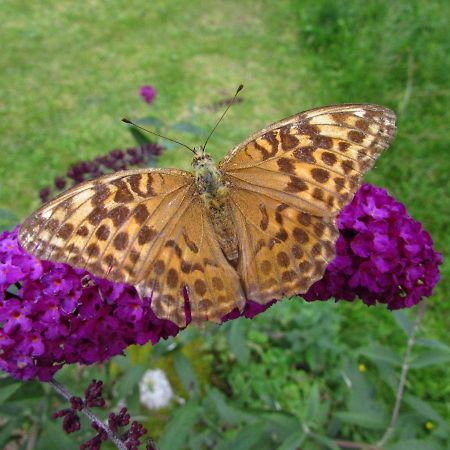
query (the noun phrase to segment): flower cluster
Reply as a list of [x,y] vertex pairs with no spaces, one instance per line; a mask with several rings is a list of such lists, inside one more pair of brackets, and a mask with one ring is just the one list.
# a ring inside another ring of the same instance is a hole
[[151,370],[147,370],[139,383],[139,394],[141,403],[149,409],[160,409],[169,405],[174,395],[171,385],[165,373],[160,369],[155,369]]
[[428,232],[408,214],[404,205],[394,199],[383,189],[365,183],[360,189],[354,199],[340,214],[337,221],[340,234],[336,247],[337,256],[328,266],[324,277],[313,285],[304,297],[307,301],[318,300],[327,300],[331,298],[350,301],[359,298],[367,305],[373,305],[377,302],[386,304],[390,310],[410,307],[416,304],[424,297],[430,296],[434,287],[440,278],[438,266],[442,263],[442,256],[433,249],[433,242]]
[[44,203],[61,190],[71,187],[86,180],[92,179],[105,174],[127,169],[131,167],[139,167],[146,166],[161,154],[163,148],[155,143],[148,143],[138,147],[129,148],[125,150],[117,149],[112,150],[106,155],[99,156],[92,160],[81,161],[70,166],[65,175],[56,177],[52,187],[49,186],[42,189],[39,194],[41,201]]
[[[85,392],[84,399],[74,396],[70,397],[70,401],[71,407],[60,410],[53,414],[53,418],[64,417],[62,428],[67,434],[72,433],[81,429],[81,423],[79,413],[85,408],[104,407],[106,403],[102,395],[103,382],[94,379],[89,385]],[[138,421],[133,421],[129,429],[122,433],[120,439],[128,450],[138,450],[142,436],[147,435],[147,430]],[[96,435],[84,443],[80,447],[81,450],[99,450],[103,442],[108,439],[108,434],[106,428],[99,422],[92,421],[91,426],[96,431]],[[123,407],[118,414],[110,413],[108,417],[108,427],[111,432],[115,433],[121,428],[128,426],[130,422],[130,417],[127,408]],[[154,446],[150,438],[145,450],[154,450]]]
[[156,90],[153,86],[149,85],[143,85],[142,87],[141,85],[139,92],[145,103],[151,104],[153,101],[156,95]]

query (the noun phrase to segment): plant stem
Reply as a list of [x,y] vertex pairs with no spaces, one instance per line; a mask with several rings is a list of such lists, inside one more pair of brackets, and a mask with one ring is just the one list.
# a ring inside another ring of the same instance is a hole
[[368,450],[377,450],[377,447],[371,444],[361,443],[351,442],[353,441],[334,440],[333,442],[337,445],[344,448],[350,448]]
[[[127,448],[123,441],[100,419],[88,408],[88,407],[84,406],[80,411],[92,421],[90,422],[94,422],[100,427],[107,433],[108,437],[115,445],[119,450],[127,450]],[[73,397],[60,383],[53,379],[51,379],[48,383],[63,397],[70,402],[70,399]]]
[[38,420],[33,420],[33,421],[29,434],[27,443],[26,448],[25,450],[33,450],[35,447],[36,441],[38,436],[39,428],[39,424]]
[[400,378],[399,384],[397,389],[395,405],[392,414],[390,423],[385,433],[381,439],[376,445],[375,447],[381,450],[391,436],[394,431],[398,418],[403,397],[407,376],[410,366],[410,355],[416,338],[416,334],[418,330],[426,309],[427,303],[424,299],[419,305],[415,321],[408,338],[407,346],[404,355]]

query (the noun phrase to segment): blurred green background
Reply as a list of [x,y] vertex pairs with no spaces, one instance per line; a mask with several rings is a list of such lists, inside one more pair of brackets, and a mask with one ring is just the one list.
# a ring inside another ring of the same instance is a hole
[[[231,96],[239,83],[245,84],[241,103],[232,108],[210,142],[209,150],[218,158],[250,134],[271,122],[312,107],[343,102],[374,102],[391,108],[398,113],[398,135],[391,149],[384,154],[365,180],[387,188],[432,235],[437,249],[444,253],[443,279],[429,302],[416,352],[423,358],[410,371],[406,388],[408,395],[389,449],[445,449],[449,442],[450,374],[447,342],[450,325],[450,306],[447,300],[449,266],[445,258],[450,247],[449,228],[449,77],[450,69],[448,28],[450,2],[435,0],[362,1],[354,0],[162,1],[58,1],[26,2],[6,0],[1,1],[2,37],[0,85],[0,220],[11,227],[39,206],[38,191],[78,160],[91,159],[114,148],[125,148],[135,145],[120,117],[138,118],[149,114],[149,108],[137,95],[141,84],[155,85],[158,93],[150,113],[167,123],[186,121],[206,131],[197,135],[172,130],[169,135],[191,146],[200,144],[221,113],[211,106]],[[310,449],[337,448],[336,439],[373,443],[381,437],[388,424],[407,330],[414,318],[415,310],[393,315],[382,308],[368,308],[360,304],[305,304],[299,299],[278,304],[252,321],[241,320],[229,325],[188,331],[167,344],[131,350],[131,354],[98,368],[66,368],[60,377],[76,392],[93,376],[107,378],[111,384],[111,407],[124,398],[134,414],[139,414],[163,449],[206,448]],[[48,439],[55,438],[54,449],[66,438],[48,417],[58,405],[57,397],[45,400],[47,390],[33,383],[2,397],[1,446],[11,439],[17,427],[6,428],[11,417],[21,413],[23,443],[35,429],[35,448],[49,448]],[[175,405],[154,413],[140,406],[136,386],[145,368],[164,367],[178,395],[189,400],[182,407]],[[169,148],[158,161],[161,166],[190,168],[190,154],[181,148]]]

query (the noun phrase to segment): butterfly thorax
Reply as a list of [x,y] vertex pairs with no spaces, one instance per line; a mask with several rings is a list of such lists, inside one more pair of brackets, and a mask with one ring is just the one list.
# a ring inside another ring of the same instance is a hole
[[228,190],[224,182],[223,177],[221,172],[210,155],[206,153],[203,147],[194,148],[194,157],[192,161],[192,166],[196,185],[199,193],[206,205],[209,215],[211,221],[218,237],[219,243],[227,259],[233,264],[237,264],[238,254],[238,247],[237,236],[231,218],[231,211],[229,203]]
[[226,187],[222,179],[222,175],[212,158],[209,154],[204,151],[203,147],[194,148],[194,157],[192,161],[193,172],[195,177],[195,181],[199,192],[201,194],[205,201],[211,201],[215,199],[226,195]]

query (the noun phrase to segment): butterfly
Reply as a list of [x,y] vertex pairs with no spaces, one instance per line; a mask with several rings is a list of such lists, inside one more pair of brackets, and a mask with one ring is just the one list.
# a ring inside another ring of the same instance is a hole
[[192,172],[175,169],[151,168],[122,171],[84,182],[66,191],[34,212],[21,226],[19,238],[24,249],[38,258],[66,263],[110,280],[135,286],[141,298],[151,297],[152,309],[159,318],[169,319],[181,327],[186,325],[186,301],[194,323],[221,322],[222,317],[236,308],[242,311],[248,299],[265,305],[272,300],[303,293],[324,274],[327,265],[335,256],[335,243],[338,236],[336,218],[341,209],[351,201],[362,181],[362,177],[374,164],[381,152],[389,146],[395,134],[395,114],[385,107],[369,104],[344,104],[308,110],[269,125],[238,145],[216,164],[203,146],[193,149]]

